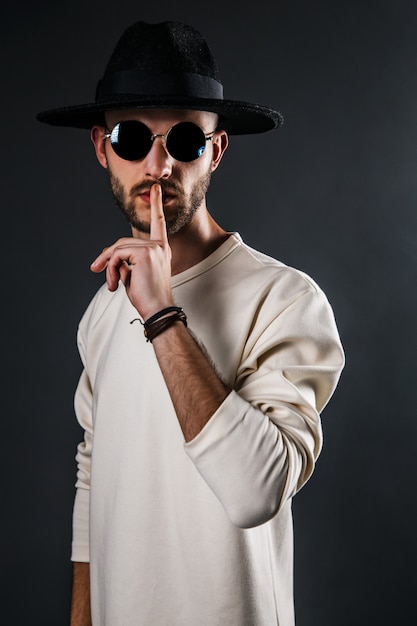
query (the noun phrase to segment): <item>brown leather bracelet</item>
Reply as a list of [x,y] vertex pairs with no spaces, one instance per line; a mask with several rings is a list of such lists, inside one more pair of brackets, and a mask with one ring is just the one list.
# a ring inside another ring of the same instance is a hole
[[143,327],[147,328],[156,321],[164,317],[169,313],[174,312],[181,312],[183,308],[176,306],[169,306],[157,312],[153,315],[143,322]]
[[164,331],[173,324],[178,321],[181,321],[187,327],[187,318],[184,312],[180,310],[171,315],[158,319],[144,328],[144,334],[148,342],[152,342],[155,337]]

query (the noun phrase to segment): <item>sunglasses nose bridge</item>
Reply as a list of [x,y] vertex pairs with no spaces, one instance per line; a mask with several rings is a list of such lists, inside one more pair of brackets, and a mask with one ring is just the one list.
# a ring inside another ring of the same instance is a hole
[[[172,172],[172,158],[166,146],[166,135],[154,133],[149,135],[149,148],[147,154],[143,157],[142,161],[147,174],[153,178],[163,179],[169,177]],[[154,144],[154,140],[160,138],[162,142]]]
[[150,139],[151,142],[153,143],[154,140],[159,137],[165,140],[166,142],[167,133],[166,135],[162,134],[151,134]]
[[150,144],[152,149],[155,139],[160,138],[162,141],[162,145],[167,155],[170,156],[169,149],[168,151],[167,144],[167,139],[169,132],[168,130],[168,133],[164,134],[155,133],[150,135]]

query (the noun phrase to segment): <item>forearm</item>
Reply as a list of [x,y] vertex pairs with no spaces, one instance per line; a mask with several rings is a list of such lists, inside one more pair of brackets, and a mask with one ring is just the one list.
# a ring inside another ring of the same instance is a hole
[[92,626],[90,599],[90,572],[89,563],[74,562],[73,567],[73,581],[71,607],[71,613],[70,626]]
[[209,359],[188,331],[181,322],[177,322],[153,339],[153,344],[158,361],[168,389],[186,442],[191,441],[203,428],[225,399],[230,391],[217,374]]

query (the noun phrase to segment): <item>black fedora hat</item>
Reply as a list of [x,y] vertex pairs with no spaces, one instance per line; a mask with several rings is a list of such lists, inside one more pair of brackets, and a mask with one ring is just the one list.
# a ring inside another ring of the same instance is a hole
[[39,113],[36,119],[51,125],[90,129],[94,124],[104,124],[104,111],[112,110],[150,108],[189,109],[214,112],[219,115],[219,127],[231,134],[249,134],[269,131],[281,125],[283,118],[279,112],[264,106],[223,98],[223,86],[219,79],[215,60],[205,40],[199,32],[189,25],[173,21],[151,24],[139,21],[127,28],[120,38],[110,58],[102,78],[97,85],[95,102],[86,104],[57,108]]

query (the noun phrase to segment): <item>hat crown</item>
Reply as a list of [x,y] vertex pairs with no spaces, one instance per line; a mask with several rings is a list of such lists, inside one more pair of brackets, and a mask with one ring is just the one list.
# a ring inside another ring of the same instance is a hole
[[173,73],[193,73],[203,75],[218,80],[218,71],[215,60],[205,40],[199,32],[189,25],[174,21],[170,21],[154,24],[139,21],[128,27],[118,41],[106,67],[105,75],[128,70],[139,70],[150,74]]
[[243,134],[265,132],[282,124],[282,116],[278,111],[253,103],[224,99],[223,86],[219,78],[216,61],[207,43],[198,30],[191,26],[177,21],[168,21],[151,24],[139,20],[127,28],[119,38],[107,64],[103,75],[97,84],[94,102],[44,111],[37,115],[38,120],[51,124],[90,129],[94,124],[105,125],[105,111],[124,109],[142,109],[151,108],[196,110],[212,112],[218,114],[218,126],[230,134]]

